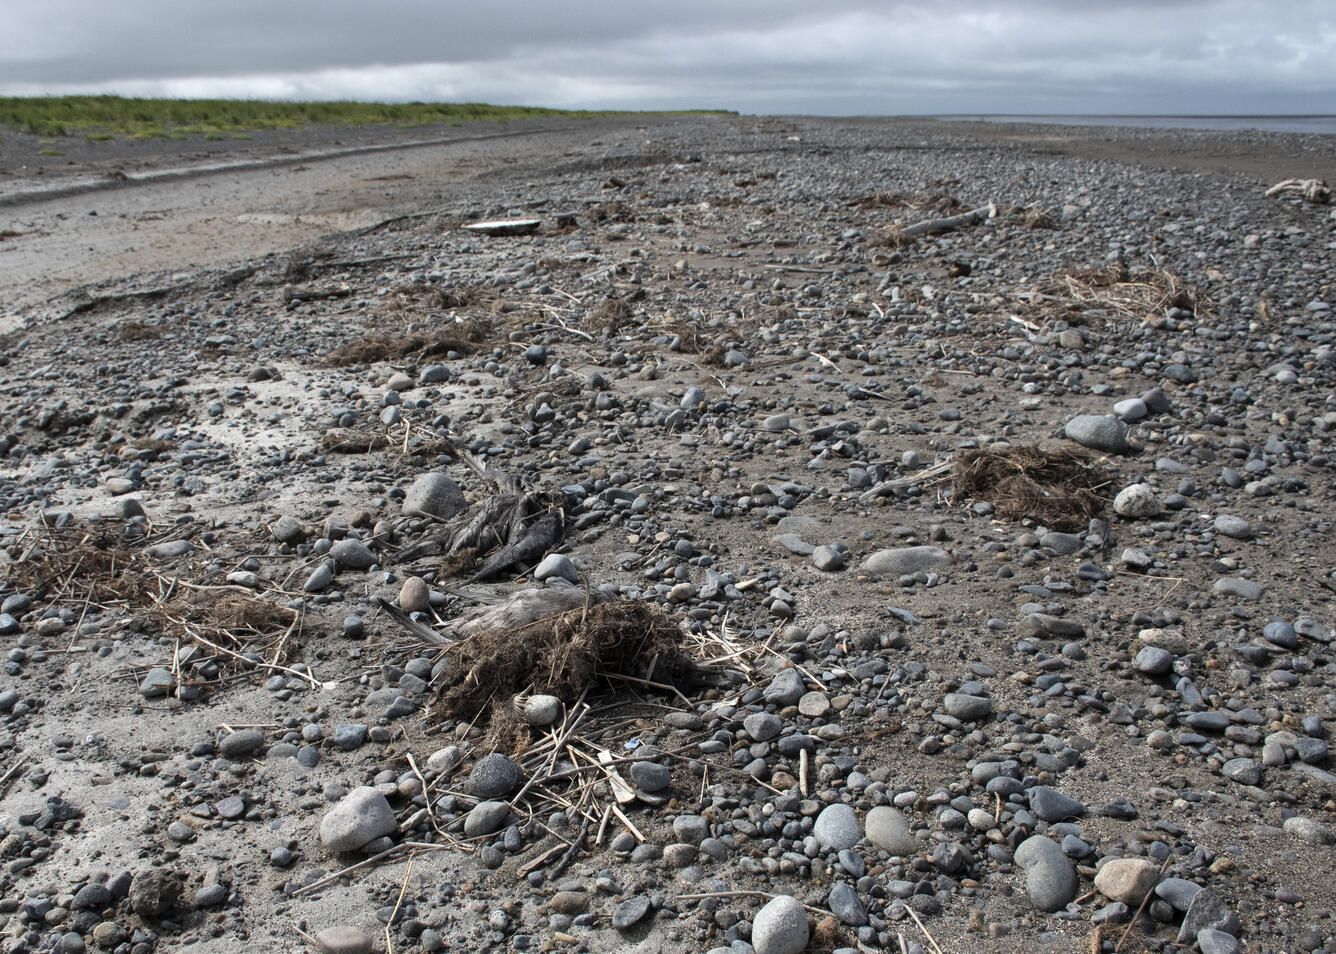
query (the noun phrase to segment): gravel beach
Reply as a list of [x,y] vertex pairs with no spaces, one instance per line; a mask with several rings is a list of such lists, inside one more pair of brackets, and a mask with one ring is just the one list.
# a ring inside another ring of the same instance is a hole
[[[1336,951],[1336,766],[1329,757],[1336,611],[1333,206],[1264,191],[1287,177],[1336,179],[1331,137],[867,119],[648,116],[393,134],[424,145],[319,156],[384,143],[375,130],[320,131],[184,150],[99,142],[38,174],[18,136],[3,145],[0,527],[0,945],[5,953],[192,950],[701,952]],[[156,175],[217,161],[246,164],[224,172]]]

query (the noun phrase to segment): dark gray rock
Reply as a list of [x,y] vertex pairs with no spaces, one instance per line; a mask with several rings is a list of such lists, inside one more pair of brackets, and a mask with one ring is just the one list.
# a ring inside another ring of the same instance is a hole
[[854,927],[859,927],[868,924],[866,911],[856,890],[850,885],[841,882],[833,885],[828,896],[827,904],[830,910],[842,923]]
[[1046,786],[1036,786],[1029,790],[1029,800],[1031,809],[1037,817],[1046,822],[1052,823],[1083,815],[1087,809],[1083,803]]
[[467,790],[470,795],[482,799],[494,799],[511,795],[523,782],[523,772],[520,766],[510,758],[500,753],[492,753],[485,756],[476,763],[467,780]]
[[1193,944],[1202,929],[1212,929],[1236,936],[1241,926],[1237,917],[1228,907],[1220,896],[1212,888],[1201,888],[1194,896],[1186,912],[1177,937],[1177,944]]

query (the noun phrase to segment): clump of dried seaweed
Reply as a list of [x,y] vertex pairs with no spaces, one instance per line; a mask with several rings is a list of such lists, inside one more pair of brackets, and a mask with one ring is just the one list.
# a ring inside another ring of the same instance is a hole
[[1006,221],[1013,222],[1027,229],[1041,229],[1050,230],[1059,228],[1059,221],[1050,208],[1039,206],[1012,206],[1002,211],[1002,215]]
[[115,330],[117,335],[122,341],[133,342],[152,340],[160,337],[172,330],[172,325],[167,322],[148,323],[137,319],[131,319],[118,324]]
[[356,364],[367,364],[385,360],[419,361],[425,358],[454,352],[463,355],[472,354],[482,337],[481,331],[452,325],[424,332],[407,334],[374,333],[357,338],[328,353],[325,357],[326,363],[333,366],[344,366]]
[[592,602],[518,625],[481,628],[442,649],[445,665],[431,712],[435,719],[476,719],[481,712],[490,729],[489,744],[500,749],[513,746],[522,727],[513,716],[511,700],[522,692],[551,694],[570,704],[603,683],[646,683],[653,677],[670,682],[690,669],[681,651],[681,631],[658,606],[644,602]]
[[605,331],[616,332],[633,321],[633,312],[630,306],[624,299],[607,297],[587,312],[582,319],[582,325],[589,331]]
[[1210,304],[1199,289],[1170,270],[1162,268],[1133,270],[1121,262],[1110,266],[1072,270],[1043,282],[1027,295],[1032,305],[1031,317],[1060,318],[1073,323],[1088,322],[1092,319],[1148,321],[1165,316],[1171,308],[1201,318]]
[[161,593],[157,580],[144,569],[143,547],[148,543],[160,543],[193,535],[194,527],[174,528],[168,533],[149,537],[141,524],[109,522],[101,524],[72,523],[62,527],[43,527],[33,532],[32,540],[19,559],[8,566],[6,576],[16,590],[29,593],[39,600],[61,600],[98,605],[114,602],[142,603]]
[[998,515],[1008,519],[1030,519],[1049,527],[1066,530],[1082,528],[1107,505],[1110,480],[1105,470],[1086,454],[1066,448],[1046,449],[1031,445],[1019,445],[1000,450],[978,449],[966,451],[956,459],[952,474],[953,489],[958,498],[967,495],[992,502]]
[[228,674],[244,670],[288,673],[315,683],[310,674],[284,665],[296,647],[294,635],[301,625],[299,612],[243,591],[239,586],[192,583],[182,578],[190,562],[177,563],[169,573],[167,566],[146,556],[146,546],[192,537],[198,528],[187,525],[153,536],[142,523],[105,520],[92,522],[74,521],[59,527],[39,527],[22,556],[7,568],[7,582],[47,605],[95,608],[103,615],[114,613],[176,640],[178,645],[164,667],[172,671],[178,693],[183,686],[203,690]]

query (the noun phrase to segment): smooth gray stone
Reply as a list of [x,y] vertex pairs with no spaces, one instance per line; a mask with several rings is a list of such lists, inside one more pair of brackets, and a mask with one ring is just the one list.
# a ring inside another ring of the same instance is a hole
[[832,913],[844,924],[855,927],[866,925],[868,921],[866,911],[856,891],[851,885],[842,882],[833,885],[828,896],[828,906]]
[[1040,544],[1060,555],[1073,555],[1081,549],[1082,543],[1080,537],[1074,534],[1053,531],[1041,535]]
[[693,410],[706,400],[704,393],[698,386],[690,386],[686,390],[679,403],[680,408],[687,410]]
[[493,834],[505,825],[511,814],[509,803],[501,801],[482,801],[470,810],[464,821],[464,835],[470,838]]
[[1284,831],[1305,842],[1317,845],[1328,845],[1336,843],[1336,833],[1313,819],[1297,815],[1285,820],[1282,827]]
[[333,571],[329,563],[321,563],[308,577],[303,586],[304,592],[312,593],[322,591],[330,585],[333,579]]
[[1162,675],[1169,672],[1172,667],[1174,658],[1172,654],[1162,648],[1150,646],[1146,646],[1139,651],[1134,659],[1134,665],[1138,671],[1148,675]]
[[1121,420],[1127,423],[1138,421],[1147,416],[1148,408],[1144,401],[1139,398],[1128,398],[1116,403],[1113,408],[1114,414]]
[[1240,942],[1233,935],[1208,927],[1198,930],[1196,941],[1201,954],[1237,954],[1240,950]]
[[1046,786],[1037,786],[1029,790],[1029,799],[1031,811],[1041,820],[1051,823],[1085,814],[1086,806],[1077,800]]
[[1068,422],[1064,430],[1065,436],[1083,446],[1107,453],[1126,453],[1129,449],[1127,438],[1127,425],[1113,415],[1079,415]]
[[805,541],[795,533],[782,533],[772,538],[774,542],[779,544],[790,552],[800,556],[811,556],[816,550],[815,546]]
[[159,698],[168,694],[175,687],[175,677],[170,670],[162,667],[153,667],[146,673],[139,686],[141,693],[145,699]]
[[218,743],[217,750],[220,755],[234,761],[258,751],[263,745],[265,740],[264,733],[256,729],[242,729],[223,737]]
[[284,543],[295,543],[302,539],[304,530],[300,522],[291,516],[282,516],[270,526],[270,533],[277,542]]
[[949,693],[944,697],[943,707],[948,714],[963,721],[977,721],[985,718],[992,713],[992,702],[990,698],[961,693]]
[[625,931],[645,918],[651,910],[651,901],[647,896],[639,895],[627,899],[616,906],[613,913],[612,925],[616,930]]
[[458,485],[446,474],[438,472],[429,472],[418,477],[406,492],[403,502],[402,511],[406,516],[428,516],[443,520],[451,518],[467,507],[467,502]]
[[1230,725],[1230,719],[1225,713],[1213,710],[1199,712],[1188,713],[1182,720],[1184,724],[1199,731],[1222,732]]
[[1038,909],[1049,912],[1061,910],[1076,897],[1078,883],[1075,868],[1059,846],[1049,838],[1041,835],[1034,835],[1022,842],[1015,854],[1015,862],[1027,871],[1027,890],[1032,902]]
[[783,670],[777,674],[763,692],[763,697],[767,702],[775,704],[781,708],[796,704],[806,690],[802,676],[793,668]]
[[1294,740],[1294,747],[1300,759],[1304,762],[1311,764],[1315,764],[1325,761],[1329,755],[1329,748],[1327,743],[1321,739],[1300,736]]
[[829,851],[839,851],[853,847],[862,837],[862,830],[856,813],[852,807],[837,802],[824,808],[817,817],[812,831],[820,846]]
[[1079,638],[1087,635],[1083,625],[1078,621],[1041,613],[1029,613],[1018,622],[1016,628],[1018,635],[1029,638]]
[[1236,758],[1226,761],[1221,768],[1221,773],[1226,777],[1242,785],[1255,786],[1260,783],[1262,775],[1262,768],[1250,758]]
[[751,937],[751,944],[756,954],[799,954],[808,946],[809,934],[807,914],[801,902],[791,896],[781,895],[767,902],[754,916]]
[[1247,601],[1255,601],[1259,599],[1263,589],[1255,582],[1238,578],[1225,577],[1217,580],[1212,587],[1212,592],[1217,595],[1234,596]]
[[533,577],[536,581],[545,581],[553,578],[566,580],[572,583],[578,583],[580,576],[579,571],[575,564],[567,557],[561,554],[549,554],[534,568]]
[[844,567],[846,560],[845,554],[836,548],[822,545],[816,548],[811,555],[813,565],[819,570],[826,572],[836,572]]
[[772,713],[763,712],[749,714],[744,720],[743,727],[753,740],[759,742],[765,742],[777,738],[783,730],[783,721]]
[[343,568],[355,570],[364,570],[368,569],[377,563],[379,559],[363,541],[346,538],[334,543],[330,550],[330,556]]
[[352,790],[326,814],[320,825],[320,839],[325,848],[334,852],[355,851],[373,840],[393,833],[397,827],[395,816],[384,795],[370,786],[361,786]]
[[864,824],[867,839],[875,846],[893,856],[910,857],[917,853],[918,845],[909,825],[907,818],[897,809],[886,806],[877,806],[867,813]]
[[1249,539],[1253,533],[1251,526],[1247,520],[1236,516],[1221,514],[1215,518],[1213,525],[1216,532],[1232,538],[1244,540]]
[[1212,888],[1201,888],[1194,897],[1189,906],[1177,937],[1177,944],[1193,944],[1201,930],[1209,928],[1236,936],[1241,926],[1239,920]]
[[671,774],[668,768],[658,763],[647,761],[639,761],[631,764],[629,772],[632,781],[638,788],[647,793],[655,793],[665,789],[671,784]]
[[934,546],[916,546],[904,548],[885,549],[874,552],[863,561],[861,569],[868,573],[897,576],[928,571],[951,563],[952,559],[945,550]]
[[1180,912],[1186,912],[1191,904],[1192,900],[1202,888],[1193,882],[1178,877],[1170,877],[1162,880],[1156,885],[1154,892],[1158,897],[1166,901],[1176,910]]
[[193,544],[188,540],[181,539],[155,544],[145,548],[145,554],[151,558],[164,560],[177,558],[193,552]]
[[1265,626],[1262,635],[1268,642],[1285,649],[1296,650],[1299,645],[1298,637],[1295,628],[1289,623],[1282,621],[1272,621]]

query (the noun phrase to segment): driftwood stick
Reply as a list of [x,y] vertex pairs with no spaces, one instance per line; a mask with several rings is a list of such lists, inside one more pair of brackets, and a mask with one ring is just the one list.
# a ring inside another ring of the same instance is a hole
[[963,226],[978,224],[997,215],[997,208],[995,203],[989,201],[988,205],[954,216],[924,221],[903,228],[900,234],[906,237],[915,237],[952,231]]
[[905,909],[906,910],[927,939],[936,954],[944,954],[941,948],[913,909],[906,904]]
[[860,495],[859,502],[865,504],[878,497],[887,496],[927,480],[940,477],[950,471],[955,463],[949,459],[940,462],[911,475],[882,482]]
[[410,634],[434,645],[445,645],[448,641],[436,631],[430,627],[413,620],[406,614],[383,597],[379,597],[377,601],[382,610]]
[[1302,179],[1292,178],[1280,182],[1266,190],[1264,197],[1270,197],[1287,192],[1296,192],[1301,194],[1307,201],[1319,204],[1325,204],[1331,201],[1331,191],[1324,180],[1318,179]]

